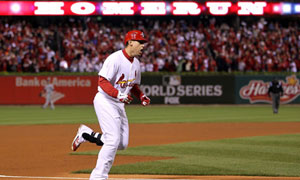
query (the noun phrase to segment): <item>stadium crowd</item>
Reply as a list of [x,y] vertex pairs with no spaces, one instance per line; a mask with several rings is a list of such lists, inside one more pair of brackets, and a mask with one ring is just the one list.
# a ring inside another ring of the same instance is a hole
[[228,72],[237,71],[247,72],[252,71],[268,72],[275,71],[283,71],[296,72],[300,70],[300,24],[293,22],[285,26],[278,21],[267,21],[261,18],[253,23],[240,21],[236,28],[227,22],[218,22],[216,18],[210,17],[205,24],[202,20],[192,21],[185,19],[171,19],[165,20],[146,18],[139,20],[125,18],[120,22],[115,24],[108,21],[101,21],[95,17],[76,18],[69,17],[61,23],[53,22],[43,25],[35,25],[26,19],[20,20],[4,18],[0,20],[0,71],[19,72],[67,71],[72,72],[98,72],[107,56],[116,50],[124,48],[123,39],[126,32],[131,29],[138,29],[144,31],[146,36],[149,40],[141,58],[141,68],[143,72],[164,71],[175,71],[179,72],[186,71],[224,71]]

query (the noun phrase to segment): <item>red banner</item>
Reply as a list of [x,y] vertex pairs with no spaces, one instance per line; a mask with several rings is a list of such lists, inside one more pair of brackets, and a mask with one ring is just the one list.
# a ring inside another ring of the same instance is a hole
[[52,99],[55,104],[92,104],[94,96],[97,92],[97,76],[1,76],[0,79],[1,84],[0,93],[0,104],[4,105],[5,104],[9,105],[18,104],[22,105],[29,104],[43,104],[45,101],[45,94],[41,94],[46,84],[48,79],[54,86],[54,91],[52,95]]
[[296,15],[300,14],[300,4],[295,2],[288,2],[284,1],[280,2],[254,1],[246,1],[243,0],[239,1],[204,1],[200,2],[194,1],[176,1],[172,2],[164,1],[102,1],[95,2],[91,1],[0,1],[0,15],[17,16],[27,15],[30,16],[64,16],[68,15],[83,16],[99,15],[120,16],[131,16],[135,15],[150,16],[156,15],[160,16],[169,15],[177,15],[182,16],[193,15],[191,16],[206,14],[222,16],[235,14],[243,16],[256,15],[254,16],[271,15]]

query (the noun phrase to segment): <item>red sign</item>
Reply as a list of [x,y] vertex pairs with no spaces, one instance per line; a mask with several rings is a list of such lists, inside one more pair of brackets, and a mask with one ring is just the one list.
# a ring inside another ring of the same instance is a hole
[[93,15],[108,15],[112,16],[125,15],[143,15],[147,16],[152,15],[160,15],[158,16],[167,15],[198,15],[202,14],[223,15],[235,14],[244,16],[251,15],[259,16],[267,14],[271,15],[274,14],[300,14],[300,3],[294,3],[284,2],[272,3],[265,1],[238,1],[234,2],[230,1],[207,1],[203,2],[193,1],[175,1],[171,2],[165,1],[142,1],[138,2],[134,1],[98,1],[100,2],[92,1],[0,1],[0,15],[22,15],[39,16],[44,15],[49,16],[53,15],[57,16],[72,15],[86,16]]
[[[264,102],[268,103],[272,103],[271,98],[267,95],[268,91],[269,83],[271,82],[264,82],[261,80],[251,80],[248,85],[242,87],[239,92],[240,96],[242,99],[246,99],[250,101],[250,103]],[[280,98],[281,103],[286,104],[292,101],[297,98],[300,94],[300,88],[299,81],[295,75],[290,76],[286,77],[286,82],[282,81],[281,82],[283,87],[284,93],[284,95]]]
[[97,92],[97,76],[34,76],[0,76],[1,84],[2,88],[0,88],[0,104],[43,104],[45,101],[45,95],[40,96],[40,94],[44,88],[47,83],[47,79],[50,79],[50,81],[54,86],[54,92],[52,96],[52,100],[54,100],[56,104],[92,104],[94,96]]

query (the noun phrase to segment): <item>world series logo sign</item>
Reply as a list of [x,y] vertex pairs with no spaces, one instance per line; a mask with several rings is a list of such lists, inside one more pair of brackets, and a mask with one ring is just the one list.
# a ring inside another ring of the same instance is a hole
[[[239,92],[240,97],[243,99],[249,100],[251,104],[261,102],[268,103],[272,103],[271,99],[268,95],[268,90],[270,82],[265,82],[261,80],[251,80],[248,84],[248,85],[242,87]],[[300,94],[300,88],[299,81],[295,75],[290,76],[286,77],[286,82],[285,82],[281,80],[282,86],[284,91],[284,95],[282,96],[280,100],[282,104],[286,104],[291,102],[297,98]]]

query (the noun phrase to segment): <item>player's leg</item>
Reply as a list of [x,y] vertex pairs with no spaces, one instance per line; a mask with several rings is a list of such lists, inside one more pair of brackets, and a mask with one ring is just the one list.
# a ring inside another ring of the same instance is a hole
[[272,103],[272,105],[273,113],[277,113],[276,110],[276,97],[274,93],[271,93]]
[[116,152],[120,142],[120,131],[121,121],[119,113],[121,111],[117,105],[106,103],[108,104],[104,104],[103,99],[96,95],[94,102],[94,106],[97,117],[103,134],[102,133],[101,139],[104,144],[99,153],[97,161],[96,166],[93,170],[90,176],[90,180],[104,180],[108,178],[108,174],[114,161]]
[[85,131],[82,135],[82,137],[86,140],[91,143],[95,143],[96,145],[101,146],[103,145],[103,141],[102,143],[101,138],[102,134],[98,132],[86,133]]
[[48,94],[46,96],[46,100],[43,106],[43,108],[47,108],[47,107],[50,102],[50,98]]
[[275,99],[275,105],[276,113],[278,113],[279,106],[280,102],[280,94],[278,93],[274,95],[277,97],[275,97],[276,101]]
[[55,107],[53,101],[51,99],[50,104],[51,109],[55,109]]
[[103,144],[103,143],[100,139],[102,134],[97,132],[95,132],[90,128],[87,126],[82,124],[78,129],[78,130],[72,142],[71,149],[74,151],[76,151],[82,143],[87,142],[88,140],[88,142],[97,144],[98,146],[102,146]]
[[52,99],[52,94],[50,97],[50,105],[51,109],[55,109],[54,102]]
[[129,141],[129,131],[128,118],[127,118],[125,110],[124,110],[122,114],[123,114],[122,117],[121,126],[120,131],[121,129],[120,135],[121,135],[120,139],[120,143],[118,149],[119,150],[123,150],[127,148]]

